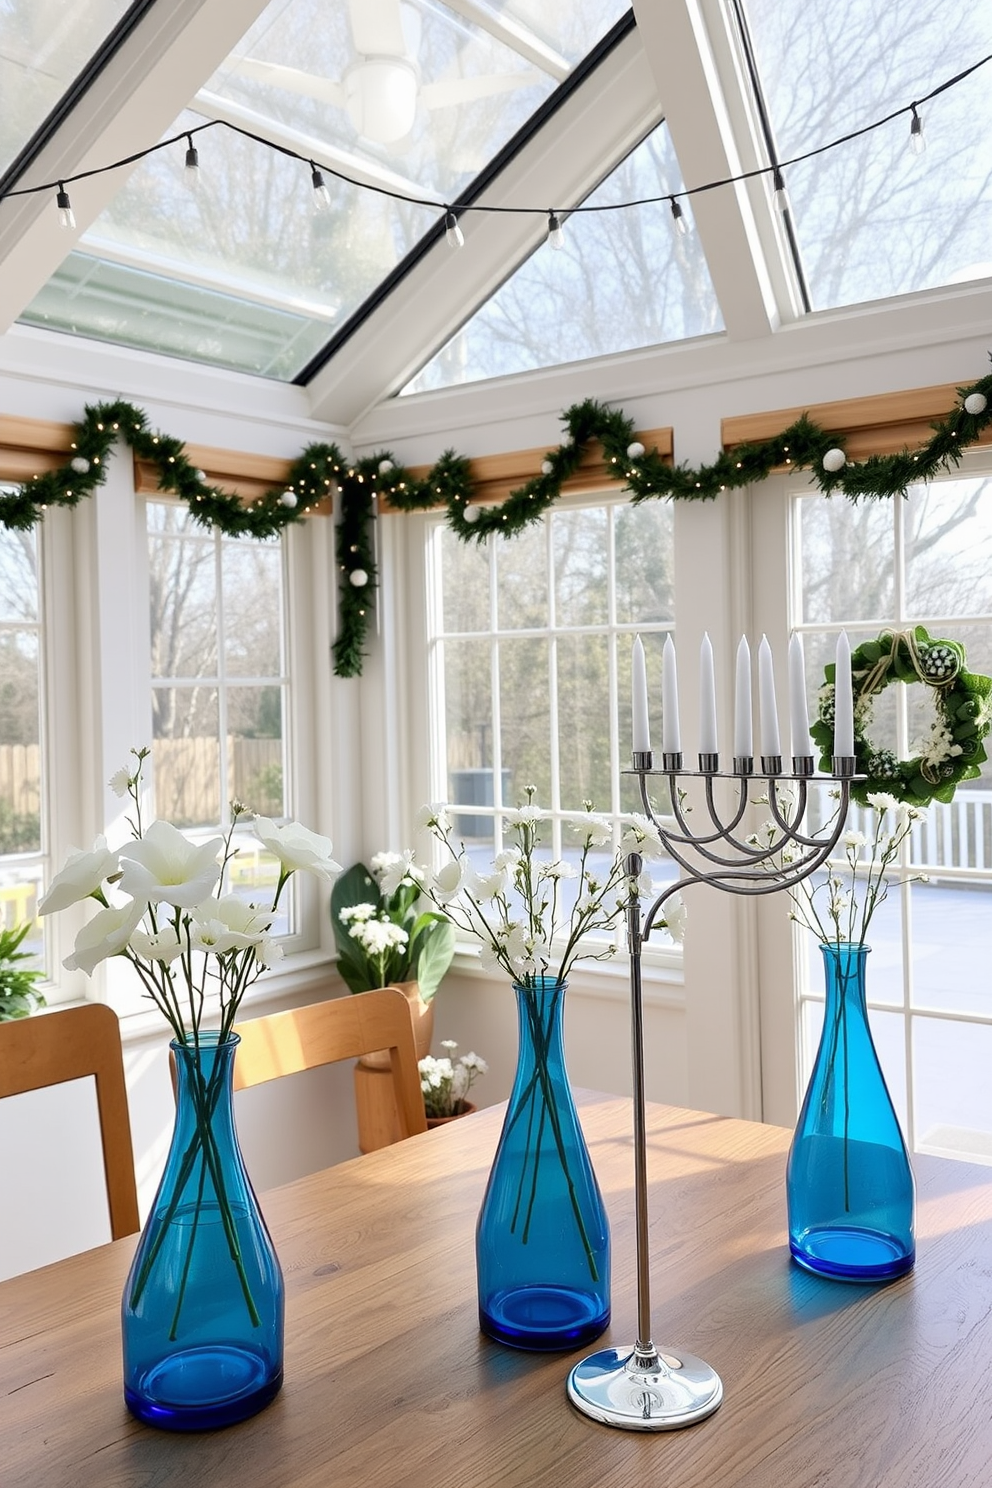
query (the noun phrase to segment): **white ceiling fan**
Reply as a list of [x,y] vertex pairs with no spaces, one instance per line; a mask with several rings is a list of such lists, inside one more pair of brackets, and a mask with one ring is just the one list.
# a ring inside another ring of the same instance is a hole
[[413,128],[418,101],[428,110],[445,108],[533,84],[542,76],[536,69],[486,76],[458,77],[423,83],[417,61],[421,31],[421,12],[401,0],[347,0],[356,61],[350,65],[340,82],[288,66],[244,57],[232,62],[235,72],[282,89],[319,100],[346,111],[359,134],[377,144],[391,144],[405,138]]

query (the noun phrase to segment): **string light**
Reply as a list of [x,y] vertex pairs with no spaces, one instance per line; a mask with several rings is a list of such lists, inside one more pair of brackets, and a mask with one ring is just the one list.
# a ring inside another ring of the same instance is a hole
[[193,191],[197,191],[200,184],[200,178],[198,152],[193,143],[192,134],[187,134],[187,147],[183,175],[183,180],[186,187]]
[[445,237],[448,244],[452,249],[461,249],[464,245],[464,236],[453,211],[448,207],[445,217]]
[[923,131],[923,121],[917,110],[915,102],[912,106],[912,116],[910,128],[910,149],[913,154],[918,155],[922,154],[926,148],[926,141]]
[[780,167],[776,166],[773,173],[774,204],[778,212],[784,216],[790,209],[790,200]]
[[76,228],[76,220],[71,205],[69,196],[65,188],[64,183],[60,181],[57,194],[57,206],[60,226],[68,231]]
[[332,204],[330,194],[324,180],[323,172],[311,160],[311,181],[313,194],[312,201],[314,213],[321,213],[330,209]]
[[687,236],[689,232],[689,224],[681,206],[675,197],[673,196],[669,198],[670,202],[671,212],[675,228],[680,236]]
[[547,240],[551,248],[558,251],[564,248],[564,236],[560,219],[554,210],[548,210],[548,235]]

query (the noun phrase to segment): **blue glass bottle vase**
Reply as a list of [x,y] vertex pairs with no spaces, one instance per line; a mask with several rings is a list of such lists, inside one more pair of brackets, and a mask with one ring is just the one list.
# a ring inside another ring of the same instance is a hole
[[240,1153],[233,1119],[232,1076],[238,1037],[200,1032],[198,1045],[172,1041],[177,1081],[175,1127],[163,1177],[134,1258],[124,1291],[122,1317],[125,1404],[136,1417],[150,1424],[179,1432],[226,1426],[254,1414],[270,1402],[282,1385],[283,1371],[284,1288],[280,1267]]
[[562,1012],[566,984],[549,977],[535,977],[514,987],[518,1006],[519,1038],[517,1071],[477,1227],[477,1262],[481,1330],[501,1343],[528,1350],[572,1349],[598,1337],[610,1320],[610,1245],[608,1220],[576,1111],[564,1063]]
[[859,943],[822,944],[826,986],[824,1021],[819,1048],[787,1162],[787,1193],[790,1248],[793,1258],[809,1271],[833,1279],[858,1282],[886,1282],[911,1270],[915,1259],[914,1216],[916,1187],[900,1126],[881,1070],[868,1023],[865,982],[868,947]]

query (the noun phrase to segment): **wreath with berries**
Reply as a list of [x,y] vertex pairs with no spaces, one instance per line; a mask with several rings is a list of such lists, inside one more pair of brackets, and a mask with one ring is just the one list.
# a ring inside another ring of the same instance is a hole
[[[992,726],[992,678],[967,671],[964,646],[958,641],[931,637],[922,625],[908,631],[887,630],[851,651],[851,665],[854,700],[854,744],[857,775],[866,777],[852,784],[851,798],[865,806],[871,793],[884,791],[910,806],[926,806],[932,801],[949,802],[961,781],[978,777],[987,754],[983,743]],[[918,751],[912,758],[901,759],[890,749],[876,745],[869,736],[875,699],[892,683],[923,684],[932,690],[936,713],[927,737],[914,746]],[[831,774],[834,736],[835,664],[827,664],[820,693],[817,718],[810,731],[821,752],[820,768]]]

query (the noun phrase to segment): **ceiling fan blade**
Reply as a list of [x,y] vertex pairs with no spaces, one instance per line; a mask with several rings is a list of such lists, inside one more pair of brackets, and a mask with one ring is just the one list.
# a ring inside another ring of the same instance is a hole
[[233,65],[233,70],[240,74],[292,93],[313,98],[341,108],[345,106],[344,91],[339,83],[287,66],[244,57],[237,60]]
[[434,109],[454,106],[497,94],[536,84],[545,80],[535,68],[519,73],[449,79],[421,85],[420,98],[426,108]]
[[400,57],[406,55],[406,45],[401,17],[400,0],[349,0],[349,11],[353,41],[356,51],[364,56],[379,55]]

